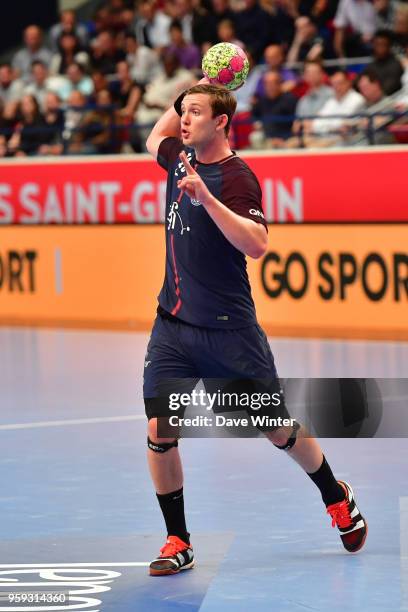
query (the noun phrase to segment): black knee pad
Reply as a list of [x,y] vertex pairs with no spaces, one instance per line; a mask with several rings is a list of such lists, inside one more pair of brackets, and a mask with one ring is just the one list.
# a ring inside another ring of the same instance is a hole
[[293,426],[292,432],[285,445],[282,445],[282,446],[274,444],[275,447],[281,450],[290,450],[295,445],[297,438],[297,432],[300,428],[300,427],[299,423],[295,422]]
[[152,442],[148,436],[147,439],[147,444],[148,448],[155,452],[160,453],[164,453],[171,449],[173,447],[177,447],[178,445],[178,441],[177,439],[170,443],[160,443],[162,444]]

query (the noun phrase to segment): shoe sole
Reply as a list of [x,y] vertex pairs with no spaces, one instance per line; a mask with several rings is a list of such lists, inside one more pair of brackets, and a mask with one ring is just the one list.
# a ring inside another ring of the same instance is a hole
[[157,576],[170,575],[177,574],[184,570],[193,569],[194,567],[194,560],[188,564],[177,569],[172,569],[158,570],[150,568],[149,573],[152,576]]
[[[365,534],[361,542],[357,548],[353,550],[349,550],[346,548],[344,549],[348,552],[352,554],[359,552],[363,547],[365,543],[368,533],[368,525],[364,517],[361,518],[364,520],[365,526],[366,529]],[[343,545],[344,547],[344,542]]]

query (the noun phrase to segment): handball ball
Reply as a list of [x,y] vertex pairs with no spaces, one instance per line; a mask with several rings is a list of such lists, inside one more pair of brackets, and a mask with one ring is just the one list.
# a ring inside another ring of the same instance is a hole
[[219,84],[224,86],[230,90],[236,89],[244,83],[248,75],[249,69],[249,61],[244,51],[239,47],[231,43],[219,43],[209,48],[203,58],[202,65],[202,71],[212,84]]

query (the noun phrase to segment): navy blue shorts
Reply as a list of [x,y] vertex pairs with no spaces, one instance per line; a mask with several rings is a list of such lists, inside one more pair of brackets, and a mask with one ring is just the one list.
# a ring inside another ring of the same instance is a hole
[[169,318],[158,314],[153,327],[145,358],[143,392],[147,418],[163,416],[156,398],[165,396],[167,391],[163,392],[163,388],[170,382],[179,393],[190,393],[201,378],[207,390],[207,380],[222,379],[232,381],[255,379],[269,381],[275,389],[281,390],[273,356],[265,333],[258,324],[243,328],[230,330],[196,327],[173,317]]

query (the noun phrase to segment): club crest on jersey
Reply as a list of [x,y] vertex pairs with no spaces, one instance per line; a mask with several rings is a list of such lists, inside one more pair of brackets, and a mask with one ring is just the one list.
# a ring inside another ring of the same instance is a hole
[[176,226],[180,225],[179,230],[180,228],[180,235],[183,235],[185,231],[187,232],[191,231],[189,226],[184,226],[183,221],[179,212],[178,211],[179,207],[179,203],[177,201],[173,201],[169,213],[167,217],[167,230],[174,231]]
[[197,200],[193,198],[191,198],[191,204],[194,206],[200,206],[202,205],[201,201]]

